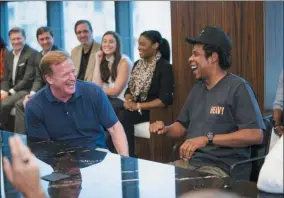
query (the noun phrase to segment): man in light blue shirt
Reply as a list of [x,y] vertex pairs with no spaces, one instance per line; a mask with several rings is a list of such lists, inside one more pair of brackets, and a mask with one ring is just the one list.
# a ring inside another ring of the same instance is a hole
[[274,103],[273,104],[273,114],[274,130],[276,134],[280,135],[284,133],[283,118],[283,108],[284,104],[283,99],[283,69],[280,75],[277,89]]

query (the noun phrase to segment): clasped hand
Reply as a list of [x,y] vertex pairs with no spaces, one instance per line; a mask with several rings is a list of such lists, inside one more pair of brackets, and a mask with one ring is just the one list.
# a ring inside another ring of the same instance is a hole
[[137,105],[138,104],[132,101],[125,101],[124,103],[124,107],[126,110],[133,111],[137,111],[138,110]]

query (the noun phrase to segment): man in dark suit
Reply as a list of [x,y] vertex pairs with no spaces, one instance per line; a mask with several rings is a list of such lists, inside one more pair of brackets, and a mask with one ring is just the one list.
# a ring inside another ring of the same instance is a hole
[[3,83],[2,81],[1,86],[1,95],[0,99],[1,103],[0,114],[0,128],[4,128],[8,120],[9,115],[16,102],[21,98],[28,93],[31,88],[34,78],[35,70],[35,66],[39,64],[37,61],[36,57],[38,53],[36,50],[30,47],[26,43],[26,38],[24,30],[20,28],[16,27],[9,30],[9,36],[10,40],[13,50],[7,53],[4,59],[4,63],[5,67]]
[[[28,100],[39,90],[45,85],[45,81],[43,79],[39,69],[39,65],[37,65],[35,74],[36,73],[34,81],[30,93],[21,99],[17,101],[15,107],[16,107],[15,124],[14,132],[25,134],[25,126],[24,122],[25,114],[25,106]],[[42,51],[37,55],[37,62],[39,63],[42,57],[49,51],[56,50],[61,50],[55,45],[54,44],[54,37],[53,30],[49,27],[44,26],[39,28],[38,27],[36,34],[39,45],[42,47]]]

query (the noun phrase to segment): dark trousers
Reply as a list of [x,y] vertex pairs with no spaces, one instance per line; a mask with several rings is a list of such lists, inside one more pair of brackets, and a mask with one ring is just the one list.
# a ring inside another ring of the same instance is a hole
[[22,90],[17,92],[13,95],[7,96],[9,97],[2,101],[1,100],[0,117],[0,128],[4,129],[5,128],[8,121],[8,120],[10,113],[16,102],[29,93],[27,92],[29,91]]
[[26,133],[25,128],[25,109],[23,104],[24,98],[23,96],[23,98],[17,101],[15,105],[16,113],[15,117],[15,121],[14,132],[22,134],[25,134]]
[[134,129],[134,125],[140,123],[144,122],[149,121],[149,111],[142,111],[142,115],[137,111],[132,111],[124,110],[121,114],[121,122],[123,126],[127,137],[129,148],[129,153],[130,157],[136,157],[135,154],[135,144]]

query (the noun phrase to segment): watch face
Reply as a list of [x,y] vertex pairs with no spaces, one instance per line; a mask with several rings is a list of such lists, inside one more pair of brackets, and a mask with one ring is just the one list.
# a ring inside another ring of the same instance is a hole
[[210,132],[209,131],[208,136],[213,136],[213,134],[214,133]]
[[213,140],[214,134],[213,132],[208,132],[210,133],[207,133],[208,140],[211,142]]

